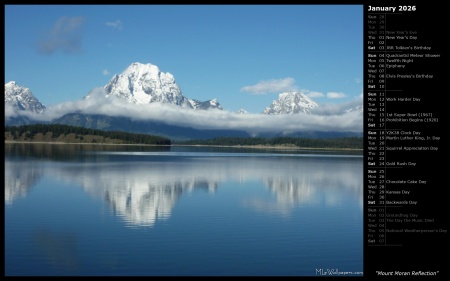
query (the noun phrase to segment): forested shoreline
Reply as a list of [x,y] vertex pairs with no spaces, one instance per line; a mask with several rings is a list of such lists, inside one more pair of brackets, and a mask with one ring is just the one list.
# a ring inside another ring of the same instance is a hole
[[12,126],[5,126],[5,141],[28,142],[44,142],[75,143],[95,143],[118,144],[139,144],[164,145],[214,146],[253,147],[265,148],[269,148],[273,147],[291,149],[307,148],[312,149],[348,149],[363,150],[363,137],[325,138],[276,137],[272,138],[252,137],[221,137],[212,139],[200,140],[172,141],[168,138],[153,135],[123,132],[121,131],[107,131],[67,125],[55,124],[32,124],[34,125]]
[[286,137],[265,138],[255,137],[248,138],[236,137],[223,137],[206,140],[194,140],[173,142],[173,144],[180,145],[198,145],[221,146],[247,146],[292,148],[330,149],[363,149],[363,138],[361,137],[328,138],[308,138]]
[[5,141],[39,142],[52,142],[75,143],[96,143],[119,144],[140,144],[163,145],[171,145],[171,140],[167,138],[153,135],[132,133],[117,131],[104,131],[96,129],[57,124],[32,124],[34,125],[12,126],[5,126]]

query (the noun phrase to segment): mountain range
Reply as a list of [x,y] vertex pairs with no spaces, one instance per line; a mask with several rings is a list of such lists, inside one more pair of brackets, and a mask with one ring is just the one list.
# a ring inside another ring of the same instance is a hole
[[[92,90],[83,98],[84,102],[94,101],[99,95],[103,98],[102,103],[113,99],[122,106],[127,106],[127,111],[133,111],[142,105],[150,105],[162,108],[179,108],[179,112],[186,114],[191,111],[206,112],[200,117],[209,122],[209,114],[224,110],[217,99],[202,101],[191,99],[183,95],[172,74],[161,72],[157,65],[136,63],[131,64],[123,73],[114,75],[108,83],[99,89]],[[118,130],[143,133],[148,133],[165,136],[174,139],[201,139],[224,136],[262,136],[264,130],[258,132],[246,130],[221,127],[213,128],[197,128],[185,123],[170,122],[166,120],[148,118],[138,119],[122,114],[103,114],[99,112],[87,112],[75,109],[70,112],[66,112],[47,121],[51,123],[64,124],[106,130]],[[5,125],[20,125],[41,122],[42,118],[32,118],[46,113],[46,108],[32,93],[30,89],[18,85],[13,81],[5,83],[5,109],[9,105],[9,113],[5,111]],[[276,100],[261,112],[261,116],[274,115],[313,115],[313,110],[319,108],[319,104],[301,92],[281,92]],[[311,130],[290,130],[288,134],[285,130],[277,130],[270,130],[269,136],[285,135],[308,136],[322,136],[331,135],[336,136],[336,132],[322,132]],[[237,116],[249,115],[245,109],[232,113]],[[350,108],[345,112],[357,111],[362,112],[362,104],[358,107]],[[341,133],[345,136],[355,134],[349,132]],[[230,119],[234,117],[227,115],[221,119]]]

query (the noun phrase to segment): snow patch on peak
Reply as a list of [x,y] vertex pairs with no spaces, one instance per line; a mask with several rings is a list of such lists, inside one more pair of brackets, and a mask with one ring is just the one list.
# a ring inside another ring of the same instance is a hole
[[266,107],[262,113],[271,115],[284,114],[295,114],[300,113],[311,114],[310,110],[318,106],[318,104],[310,98],[304,94],[300,92],[284,92],[279,94],[278,99],[273,101],[269,107]]
[[189,100],[193,108],[197,110],[203,110],[216,109],[223,110],[222,106],[220,104],[217,99],[215,99],[204,101],[203,102],[195,99],[191,99]]
[[234,113],[239,114],[248,114],[248,110],[247,112],[246,110],[241,108],[241,109],[238,110]]

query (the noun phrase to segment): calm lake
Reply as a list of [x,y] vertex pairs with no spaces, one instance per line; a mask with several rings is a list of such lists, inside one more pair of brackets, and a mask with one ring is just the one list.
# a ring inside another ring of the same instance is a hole
[[5,275],[10,276],[274,276],[361,275],[363,270],[363,163],[362,152],[256,150],[223,148],[45,144],[5,144]]

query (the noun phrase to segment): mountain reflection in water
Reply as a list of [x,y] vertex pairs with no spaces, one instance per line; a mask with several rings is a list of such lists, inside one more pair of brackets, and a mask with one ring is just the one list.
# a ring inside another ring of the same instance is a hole
[[[5,158],[5,203],[10,206],[15,199],[25,196],[44,174],[53,179],[77,184],[93,197],[103,199],[114,214],[122,218],[128,226],[153,226],[156,220],[164,220],[169,218],[175,205],[182,195],[197,190],[204,190],[210,193],[216,192],[223,183],[231,180],[241,183],[259,181],[275,195],[273,200],[257,198],[243,200],[243,205],[262,212],[270,212],[287,215],[293,207],[305,204],[314,204],[320,201],[337,205],[350,197],[362,203],[363,184],[361,158],[357,157],[308,157],[279,155],[275,157],[259,157],[252,154],[246,158],[244,154],[233,157],[221,157],[216,154],[211,157],[195,157],[196,154],[145,152],[106,152],[98,153],[94,152],[87,155],[96,161],[63,161],[57,164],[53,161],[43,160],[44,164],[37,164],[36,160],[28,158],[20,160]],[[74,152],[68,156],[74,158],[82,156]]]

